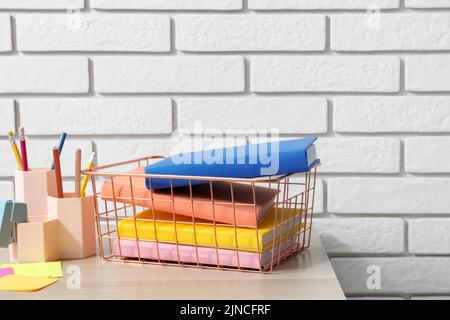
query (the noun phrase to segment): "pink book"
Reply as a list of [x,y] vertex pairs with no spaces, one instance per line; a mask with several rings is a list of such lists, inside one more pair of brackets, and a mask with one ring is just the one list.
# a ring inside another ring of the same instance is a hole
[[[272,261],[272,248],[263,251],[261,254],[252,252],[229,250],[203,247],[199,247],[184,245],[178,245],[178,250],[176,244],[162,243],[155,244],[157,242],[139,240],[115,239],[113,253],[116,257],[129,258],[138,258],[158,261],[158,252],[159,254],[159,259],[163,261],[177,262],[179,260],[183,263],[197,263],[197,254],[198,256],[198,262],[203,265],[238,267],[259,270],[261,266],[263,269],[270,265]],[[282,257],[286,254],[295,250],[298,242],[298,237],[289,237],[286,241],[282,240],[279,247],[276,243],[273,258],[275,261],[279,256],[279,252]],[[139,244],[139,252],[138,249],[138,242]]]

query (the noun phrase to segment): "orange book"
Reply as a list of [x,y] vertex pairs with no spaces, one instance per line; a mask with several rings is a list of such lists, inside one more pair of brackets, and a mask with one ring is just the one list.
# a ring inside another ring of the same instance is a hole
[[[182,215],[212,221],[219,223],[236,225],[240,227],[255,227],[260,220],[265,217],[273,206],[275,198],[279,191],[275,189],[255,186],[255,192],[256,204],[255,204],[252,186],[244,183],[233,183],[233,198],[231,194],[230,184],[225,182],[213,182],[214,204],[211,198],[210,184],[192,185],[192,202],[189,187],[178,187],[173,189],[173,199],[170,189],[154,190],[147,190],[144,177],[132,177],[130,182],[130,177],[113,177],[113,184],[109,178],[104,182],[101,196],[103,200],[132,204],[132,193],[134,197],[134,205]],[[144,167],[131,170],[130,174],[144,174]],[[234,201],[234,208],[233,210],[232,197]]]

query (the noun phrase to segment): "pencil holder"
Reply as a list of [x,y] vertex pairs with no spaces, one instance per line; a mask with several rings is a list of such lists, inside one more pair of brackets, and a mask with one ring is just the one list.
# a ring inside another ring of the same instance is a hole
[[54,171],[44,168],[36,168],[25,171],[16,170],[15,175],[15,192],[16,200],[27,204],[28,212],[28,217],[40,217],[47,216],[47,200],[48,194],[54,194],[56,191],[56,181]]
[[63,198],[58,198],[51,195],[48,198],[48,213],[50,218],[58,219],[59,223],[59,251],[61,259],[76,259],[88,257],[96,254],[95,218],[94,200],[93,196],[80,198],[76,198],[74,193],[66,193]]
[[19,263],[27,263],[53,261],[59,260],[58,233],[58,221],[54,219],[49,219],[45,217],[31,217],[27,223],[21,223],[17,224],[16,235],[16,242],[10,244],[10,256],[12,262]]

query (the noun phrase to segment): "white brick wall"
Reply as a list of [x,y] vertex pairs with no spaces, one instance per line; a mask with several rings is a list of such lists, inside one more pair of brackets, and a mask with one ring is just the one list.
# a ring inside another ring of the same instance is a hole
[[409,97],[402,97],[354,97],[338,98],[334,99],[334,108],[333,127],[335,131],[342,133],[390,133],[400,132],[423,133],[446,133],[450,132],[450,100],[447,96]]
[[399,8],[399,0],[279,0],[275,1],[271,0],[248,0],[249,8],[257,10],[258,9],[264,10],[281,9],[323,9],[327,10],[340,9],[364,9],[375,6],[381,8]]
[[447,137],[417,137],[413,138],[405,138],[405,171],[413,173],[446,173],[450,172],[450,164],[448,160],[450,157],[450,139]]
[[84,57],[71,57],[65,58],[57,57],[51,58],[45,57],[41,58],[9,57],[3,57],[0,60],[0,93],[87,93],[89,89],[88,59]]
[[343,15],[338,15],[331,18],[331,49],[339,51],[370,51],[401,50],[446,50],[450,49],[450,14],[387,14],[381,15],[381,18],[372,22],[371,19],[375,19],[369,14],[365,14],[357,15],[353,14]]
[[92,7],[98,9],[126,9],[159,10],[235,10],[242,9],[242,0],[125,0],[91,0]]
[[[76,15],[73,19],[68,19],[66,14],[51,15],[47,14],[22,14],[16,16],[17,34],[17,46],[20,51],[116,51],[143,52],[170,52],[170,19],[166,16],[116,15],[85,15],[79,22]],[[85,23],[85,27],[78,27]]]
[[19,0],[21,1],[13,0],[0,0],[0,9],[80,9],[85,7],[85,0]]
[[[195,124],[199,120],[205,130],[214,129],[219,130],[225,133],[227,129],[236,130],[249,130],[259,128],[275,129],[284,134],[300,134],[323,133],[327,132],[327,99],[309,98],[305,99],[289,98],[207,98],[200,99],[196,98],[185,98],[183,99],[178,99],[178,120],[180,128],[194,134]],[[261,111],[267,116],[263,117],[255,117],[253,116]],[[228,117],[229,113],[241,115],[238,117]]]
[[12,49],[11,25],[11,20],[9,15],[0,15],[0,52],[4,52],[11,51]]
[[450,3],[446,0],[405,0],[405,3],[406,7],[413,8],[446,8],[450,7]]
[[[419,56],[411,56],[406,58],[405,63],[406,72],[405,75],[405,86],[406,90],[416,92],[450,91],[450,84],[448,81],[448,76],[450,72],[450,55],[421,55]],[[450,15],[447,20],[450,22]],[[446,37],[450,39],[450,34]]]
[[172,58],[126,58],[112,57],[95,59],[94,66],[97,72],[95,79],[95,87],[98,92],[105,93],[146,93],[150,92],[189,93],[243,92],[245,88],[244,69],[244,60],[240,57],[220,57],[194,57]]
[[248,15],[184,15],[176,18],[176,45],[179,50],[186,51],[310,51],[322,51],[325,47],[325,15],[276,15],[257,15],[249,16]]
[[368,56],[356,56],[336,57],[324,56],[316,57],[312,56],[302,57],[295,57],[267,56],[265,57],[253,57],[250,61],[251,72],[250,77],[251,91],[258,92],[384,92],[386,93],[399,91],[400,60],[395,57],[382,56],[378,57]]
[[421,255],[433,254],[436,255],[450,255],[450,235],[448,231],[450,228],[450,218],[437,218],[429,219],[413,219],[409,220],[409,244],[410,252],[414,254]]
[[[26,128],[28,135],[57,135],[64,131],[69,132],[74,135],[121,134],[167,134],[172,132],[172,101],[168,99],[126,98],[114,99],[110,98],[104,99],[57,99],[20,99],[21,124]],[[129,122],[133,122],[133,126],[129,126]]]
[[[450,13],[448,0],[85,0],[0,0],[0,131],[17,130],[19,125],[25,125],[29,136],[31,166],[50,166],[50,150],[63,130],[70,134],[63,157],[63,171],[68,187],[73,171],[74,148],[81,147],[85,157],[93,150],[97,151],[99,163],[103,164],[151,154],[167,154],[189,142],[178,138],[178,130],[191,134],[198,127],[223,133],[230,129],[244,131],[278,129],[284,138],[319,134],[318,151],[322,161],[315,206],[317,213],[316,226],[328,251],[343,288],[349,297],[369,297],[412,298],[450,296],[450,284],[446,275],[450,266],[450,177]],[[0,198],[13,198],[13,177],[15,166],[8,141],[3,133],[0,142]],[[380,266],[382,274],[381,290],[369,290],[366,285],[370,265]],[[206,145],[218,142],[211,139]]]

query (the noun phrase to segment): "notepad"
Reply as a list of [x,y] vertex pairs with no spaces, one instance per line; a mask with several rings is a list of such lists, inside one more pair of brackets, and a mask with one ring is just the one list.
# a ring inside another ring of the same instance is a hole
[[56,278],[42,277],[26,276],[20,275],[13,274],[15,275],[8,275],[4,277],[0,278],[0,291],[5,291],[28,292],[33,292],[38,291],[50,285],[59,281],[60,280]]
[[42,277],[59,278],[63,276],[62,265],[61,267],[61,262],[57,261],[57,262],[34,263],[14,264],[1,264],[0,268],[13,268],[15,275],[25,276]]
[[[229,225],[220,225],[214,226],[208,221],[200,219],[196,219],[195,231],[191,218],[181,216],[177,217],[177,223],[173,223],[173,215],[167,212],[155,211],[155,220],[165,220],[156,222],[138,219],[153,219],[152,210],[148,210],[136,215],[136,221],[132,218],[126,219],[119,222],[118,229],[120,238],[132,239],[136,239],[136,229],[138,238],[142,240],[155,240],[172,243],[178,243],[184,245],[195,245],[207,247],[216,247],[216,240],[218,248],[253,252],[261,252],[272,245],[274,238],[287,237],[300,230],[302,222],[302,215],[300,209],[278,209],[273,208],[264,220],[259,224],[258,229],[244,228],[235,228]],[[206,226],[202,223],[210,223]]]
[[[191,176],[199,177],[252,178],[263,177],[306,172],[318,162],[315,146],[316,136],[307,138],[268,142],[259,144],[250,144],[241,146],[179,154],[162,160],[146,167],[145,174]],[[189,185],[189,181],[184,178],[175,179],[159,178],[146,178],[146,185],[148,189],[159,189],[183,186]],[[191,184],[203,184],[208,180],[191,179]]]

